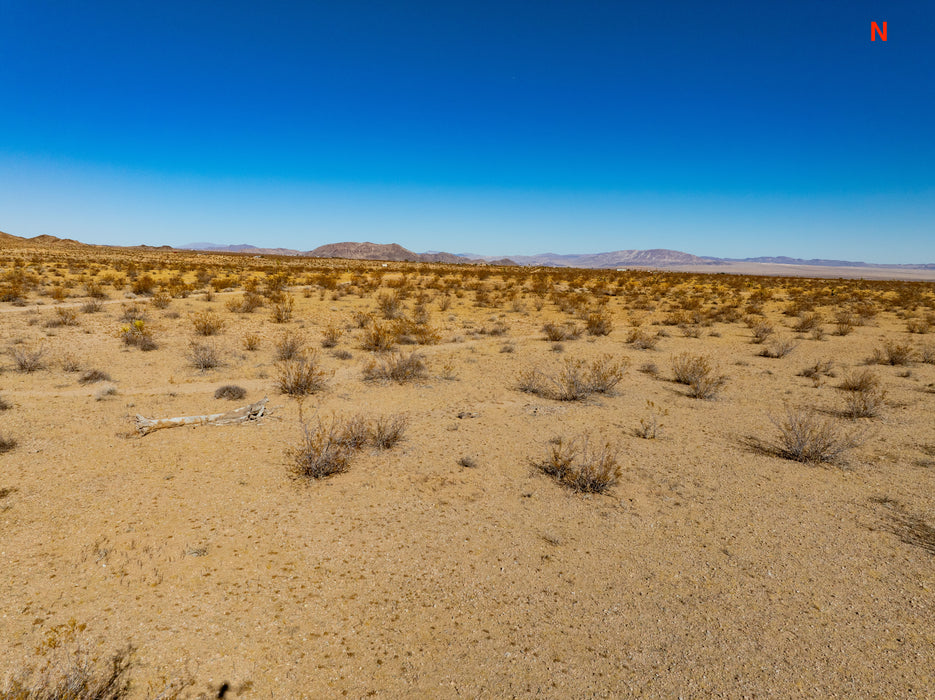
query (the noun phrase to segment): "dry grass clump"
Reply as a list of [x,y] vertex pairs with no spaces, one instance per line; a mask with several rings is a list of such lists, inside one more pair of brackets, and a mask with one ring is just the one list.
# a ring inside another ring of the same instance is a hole
[[935,345],[929,344],[920,346],[919,351],[919,361],[926,364],[935,364]]
[[271,320],[275,323],[285,323],[291,320],[294,306],[294,300],[292,296],[284,295],[274,301],[271,310]]
[[363,371],[364,380],[389,380],[401,383],[427,377],[427,371],[424,357],[421,353],[413,352],[409,354],[395,352],[378,357],[371,358]]
[[304,354],[279,364],[277,381],[280,391],[284,394],[295,396],[301,396],[315,393],[325,388],[326,384],[326,373],[319,365],[318,353],[314,351],[308,354]]
[[780,419],[770,418],[778,432],[778,436],[772,450],[777,455],[787,459],[809,463],[833,462],[845,452],[859,445],[861,441],[857,434],[847,433],[831,418],[822,418],[812,409],[797,409],[787,408],[785,416]]
[[41,669],[29,668],[10,681],[8,686],[0,690],[0,697],[4,700],[123,700],[129,697],[131,689],[130,673],[133,649],[129,646],[118,651],[98,667],[87,655],[76,651],[70,659],[60,659],[55,662],[49,662]]
[[701,355],[694,355],[686,352],[676,356],[672,359],[672,368],[676,382],[689,386],[688,395],[694,398],[704,399],[708,400],[713,399],[727,380],[727,376],[719,374],[709,358]]
[[40,370],[44,367],[45,347],[41,345],[30,347],[14,345],[8,350],[17,369],[21,372],[30,373]]
[[251,352],[258,350],[261,344],[261,337],[255,333],[248,333],[243,337],[242,344],[244,349]]
[[839,388],[846,391],[855,392],[860,392],[873,391],[879,387],[879,378],[875,373],[868,369],[856,370],[847,374],[843,377]]
[[813,312],[805,312],[800,315],[793,327],[795,331],[802,333],[810,332],[815,330],[821,326],[823,320],[820,314]]
[[225,385],[218,388],[214,393],[214,398],[217,399],[238,400],[245,397],[247,392],[245,388],[235,385]]
[[171,303],[172,299],[169,293],[164,290],[160,290],[151,297],[150,303],[154,308],[162,310],[168,308]]
[[799,372],[799,376],[809,378],[818,381],[823,376],[834,376],[832,360],[825,360],[823,361],[819,361]]
[[558,401],[573,401],[582,400],[594,393],[612,394],[615,387],[621,380],[626,371],[628,364],[626,360],[615,360],[609,355],[605,355],[589,365],[585,360],[567,358],[558,372],[552,375],[537,369],[526,370],[519,377],[518,388],[522,391]]
[[202,372],[215,368],[221,365],[221,361],[220,354],[216,346],[210,343],[191,340],[189,346],[187,353],[187,358],[192,366]]
[[86,301],[81,307],[81,311],[86,314],[95,313],[101,312],[103,308],[103,303],[98,299],[93,298]]
[[78,381],[83,385],[105,381],[111,381],[111,377],[106,372],[96,369],[92,369],[84,372]]
[[68,307],[56,307],[54,317],[46,322],[45,326],[50,328],[70,326],[78,326],[79,324],[76,310]]
[[851,418],[874,417],[878,416],[885,404],[886,391],[880,386],[879,378],[870,370],[864,369],[849,374],[844,377],[839,387],[847,392],[845,396],[845,405],[841,413],[845,417]]
[[797,343],[791,339],[785,338],[772,340],[768,345],[764,346],[759,355],[763,357],[778,359],[784,357],[797,347]]
[[1,397],[0,398],[0,411],[4,411],[12,409],[12,405]]
[[875,349],[869,361],[870,363],[889,365],[895,366],[908,364],[912,360],[913,354],[913,348],[911,343],[903,343],[893,340],[886,340],[882,347]]
[[923,518],[908,511],[904,506],[894,499],[885,497],[877,497],[870,500],[888,510],[885,528],[906,544],[919,547],[930,554],[935,556],[935,526],[931,525]]
[[626,341],[629,344],[638,349],[654,349],[658,341],[658,335],[654,335],[642,328],[638,327],[634,327],[629,332]]
[[666,408],[659,411],[651,400],[646,401],[647,416],[640,419],[640,426],[635,431],[637,436],[644,439],[655,439],[660,435],[662,426],[659,418],[668,415],[668,411]]
[[859,324],[860,318],[848,309],[844,309],[836,312],[834,320],[835,324],[834,334],[840,336],[847,336],[852,332],[855,326]]
[[240,298],[232,298],[227,301],[226,306],[228,310],[237,313],[251,313],[258,308],[262,307],[264,303],[262,296],[255,291],[251,290],[247,290]]
[[225,324],[223,319],[215,313],[210,311],[201,311],[192,315],[191,320],[196,333],[203,336],[211,336],[220,333]]
[[562,485],[579,492],[594,493],[603,493],[618,482],[621,471],[618,461],[618,449],[608,441],[592,446],[590,438],[585,436],[568,440],[560,437],[552,440],[545,455],[540,458],[531,460],[534,467],[551,476]]
[[368,420],[358,415],[342,422],[333,417],[329,422],[319,419],[314,429],[303,423],[303,438],[299,445],[289,450],[293,463],[293,472],[299,477],[319,479],[347,471],[353,454],[369,444],[378,449],[390,449],[401,440],[408,424],[407,418],[399,413]]

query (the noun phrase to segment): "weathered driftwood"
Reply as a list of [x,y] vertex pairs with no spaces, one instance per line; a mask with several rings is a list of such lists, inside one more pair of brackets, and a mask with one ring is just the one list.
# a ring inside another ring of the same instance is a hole
[[150,419],[138,414],[135,418],[136,427],[142,436],[159,429],[189,425],[225,425],[257,420],[265,414],[268,397],[260,401],[225,413],[158,419]]

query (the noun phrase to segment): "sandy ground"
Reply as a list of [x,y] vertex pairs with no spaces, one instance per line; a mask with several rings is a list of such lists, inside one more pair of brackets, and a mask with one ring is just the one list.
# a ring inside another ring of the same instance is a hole
[[[625,342],[630,325],[622,296],[609,301],[616,327],[609,336],[568,341],[559,354],[541,336],[542,320],[561,316],[549,303],[541,312],[474,308],[468,296],[433,314],[443,342],[425,348],[430,378],[405,385],[363,382],[359,330],[349,331],[337,346],[354,354],[342,361],[321,350],[329,388],[303,401],[304,417],[407,414],[410,424],[404,440],[390,451],[363,450],[346,473],[309,483],[291,477],[286,451],[300,436],[299,403],[276,392],[273,344],[285,327],[304,331],[315,345],[327,320],[350,321],[353,310],[374,308],[372,299],[298,297],[293,322],[273,325],[267,312],[231,314],[220,294],[210,303],[194,297],[149,312],[159,349],[145,354],[118,341],[120,304],[81,317],[78,327],[44,328],[54,305],[22,310],[2,303],[0,338],[46,343],[48,367],[32,374],[17,372],[7,356],[0,377],[0,433],[18,440],[0,460],[0,594],[0,668],[12,673],[34,658],[37,643],[71,619],[86,624],[87,645],[104,653],[130,641],[137,647],[134,696],[145,697],[150,683],[190,670],[196,692],[214,693],[226,681],[244,698],[330,697],[933,697],[935,674],[935,557],[895,527],[888,500],[935,523],[935,365],[877,366],[889,401],[880,418],[840,422],[867,438],[838,465],[815,466],[788,461],[752,448],[750,438],[770,439],[785,404],[835,412],[842,402],[836,378],[816,384],[797,373],[819,360],[832,359],[837,373],[859,366],[885,337],[931,342],[933,335],[911,336],[890,312],[845,337],[803,338],[785,359],[760,358],[746,325],[717,323],[690,339],[671,327],[654,350],[637,350]],[[572,493],[530,466],[552,437],[585,432],[618,442],[623,470],[619,484],[602,496]],[[515,383],[522,368],[557,366],[564,357],[592,359],[608,352],[631,363],[616,395],[562,403],[519,392]],[[164,430],[140,438],[127,416],[169,417],[222,411],[268,396],[274,412],[258,424]],[[685,350],[712,355],[730,379],[715,401],[694,400],[670,379],[670,357]],[[202,374],[186,363],[190,312],[212,308],[228,321],[217,341],[226,365]],[[65,354],[111,375],[117,393],[97,400],[101,384],[82,385],[58,361]],[[659,440],[635,436],[649,400],[664,412]],[[214,389],[229,382],[248,389],[244,401],[214,400]],[[497,319],[509,324],[507,337],[470,334]],[[250,331],[264,337],[258,352],[242,351],[241,338]],[[659,366],[658,379],[637,369],[649,361]],[[461,456],[474,457],[476,469],[458,465]]]

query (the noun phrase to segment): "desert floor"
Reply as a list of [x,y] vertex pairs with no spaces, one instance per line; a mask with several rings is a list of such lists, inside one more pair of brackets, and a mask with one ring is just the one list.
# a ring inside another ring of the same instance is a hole
[[[42,369],[22,373],[9,353],[0,360],[0,435],[17,443],[0,456],[0,683],[74,642],[100,660],[127,643],[134,645],[133,697],[155,696],[168,680],[191,676],[189,692],[214,698],[222,681],[232,685],[228,697],[750,697],[933,697],[935,682],[935,365],[920,360],[934,335],[907,333],[906,316],[933,309],[932,285],[919,285],[919,305],[908,310],[883,303],[893,294],[863,282],[880,303],[878,313],[844,337],[833,334],[832,307],[819,307],[827,332],[819,339],[790,329],[796,319],[781,312],[797,293],[787,285],[765,304],[762,315],[797,346],[783,358],[763,357],[742,320],[665,325],[666,294],[641,310],[630,307],[640,282],[606,298],[612,333],[564,341],[560,352],[542,335],[544,322],[575,320],[547,298],[540,311],[527,290],[514,305],[476,306],[474,292],[451,296],[444,311],[434,290],[426,306],[441,342],[401,349],[423,353],[428,374],[411,382],[365,381],[361,372],[374,353],[363,350],[355,312],[378,313],[375,294],[338,294],[293,280],[287,289],[296,302],[290,321],[273,323],[268,304],[250,313],[232,313],[225,303],[242,292],[192,293],[156,310],[147,297],[110,289],[100,311],[81,314],[82,292],[77,287],[60,303],[33,291],[20,306],[0,302],[1,348],[43,348]],[[407,416],[406,435],[392,450],[358,450],[347,471],[319,480],[295,477],[288,450],[301,440],[301,424],[355,416]],[[603,493],[580,493],[563,486],[533,466],[555,436],[583,436],[619,447],[620,481]],[[592,361],[607,354],[630,365],[615,391],[578,401],[556,401],[517,389],[523,370],[557,371],[566,358]],[[833,463],[809,464],[782,458],[770,450],[786,407],[807,407],[862,442]],[[278,392],[276,344],[286,331],[303,334],[328,376],[325,389],[299,399]],[[139,437],[129,417],[187,416],[225,411],[266,397],[273,412],[255,424],[173,428]],[[693,399],[672,378],[671,359],[684,351],[710,357],[728,380],[713,400]],[[877,418],[843,418],[842,376],[866,367],[878,377],[887,395]],[[221,334],[205,339],[221,352],[222,366],[199,372],[187,360],[193,316],[209,309],[225,321]],[[145,353],[119,339],[125,304],[140,305],[158,348]],[[911,344],[918,354],[902,365],[865,364],[886,340]],[[344,360],[318,345],[329,322],[347,328],[335,347],[352,355]],[[660,336],[653,349],[639,349],[627,341],[636,323]],[[248,390],[240,402],[214,399],[214,390],[229,383]],[[424,279],[432,268],[393,265],[387,275]],[[59,307],[76,309],[78,325],[52,326]],[[702,288],[722,281],[685,274],[673,283]],[[637,434],[654,412],[662,426],[655,440]],[[815,380],[798,373],[826,359],[833,363]],[[90,368],[107,373],[111,382],[79,383]],[[246,351],[241,342],[249,333],[259,336],[258,350]],[[766,281],[738,282],[741,296]]]

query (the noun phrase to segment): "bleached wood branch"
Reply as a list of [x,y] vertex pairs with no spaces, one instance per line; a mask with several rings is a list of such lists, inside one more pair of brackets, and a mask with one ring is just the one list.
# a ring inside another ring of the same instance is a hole
[[138,414],[135,418],[136,428],[142,436],[159,429],[189,425],[226,425],[257,420],[266,414],[266,405],[269,398],[265,398],[260,401],[225,413],[158,419],[150,419]]

